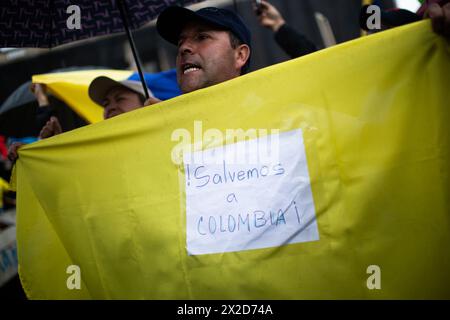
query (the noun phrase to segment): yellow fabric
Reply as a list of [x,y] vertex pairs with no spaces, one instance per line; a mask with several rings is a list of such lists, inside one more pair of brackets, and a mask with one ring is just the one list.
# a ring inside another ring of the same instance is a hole
[[[21,280],[29,298],[75,298],[242,299],[359,298],[363,299],[396,298],[450,298],[450,203],[449,152],[450,148],[449,95],[450,56],[448,42],[432,32],[428,20],[366,37],[243,76],[233,80],[22,147],[17,165],[18,209],[18,252]],[[177,142],[171,141],[171,133],[179,127],[193,131],[194,120],[203,120],[203,129],[216,128],[223,132],[228,128],[302,129],[318,225],[320,240],[257,250],[189,256],[186,251],[186,218],[182,168],[171,161],[171,151]],[[81,266],[82,290],[66,290],[66,268],[71,264]],[[369,290],[366,286],[370,264],[381,268],[381,290]]]
[[9,186],[8,182],[4,180],[4,179],[0,177],[0,188],[1,188],[0,190],[9,190]]
[[10,188],[9,184],[5,180],[0,177],[0,209],[3,208],[3,193],[6,191],[10,190]]
[[46,84],[50,92],[60,99],[64,101],[80,116],[90,123],[94,123],[103,120],[103,108],[98,105],[91,100],[88,95],[88,87],[92,80],[99,76],[106,76],[116,80],[124,80],[131,76],[132,71],[112,70],[105,70],[97,69],[95,70],[73,71],[69,72],[53,73],[39,75],[35,75],[31,78],[33,83],[41,83]]

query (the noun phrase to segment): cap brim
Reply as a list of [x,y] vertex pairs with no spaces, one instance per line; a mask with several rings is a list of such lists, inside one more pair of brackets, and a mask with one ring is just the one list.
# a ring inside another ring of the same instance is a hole
[[101,76],[94,79],[89,86],[88,91],[89,97],[96,103],[102,106],[103,102],[104,99],[109,90],[114,87],[119,87],[123,85],[119,82],[105,76]]
[[174,7],[169,7],[160,14],[158,18],[156,26],[158,32],[164,39],[173,44],[176,45],[178,44],[179,36],[183,28],[188,22],[193,20],[202,21],[218,27],[227,28],[216,21],[203,17],[195,12],[183,7],[179,7],[173,6]]

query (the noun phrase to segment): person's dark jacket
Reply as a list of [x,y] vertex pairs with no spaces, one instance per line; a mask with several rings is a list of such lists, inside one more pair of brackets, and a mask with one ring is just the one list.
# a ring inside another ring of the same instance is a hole
[[294,29],[286,24],[283,24],[275,34],[275,39],[279,46],[292,58],[296,58],[313,52],[317,50],[316,46],[309,40],[303,35],[299,33]]
[[55,115],[55,111],[53,107],[50,105],[45,105],[47,106],[38,107],[36,111],[36,117],[35,124],[36,128],[40,131],[45,125],[50,118],[50,117]]

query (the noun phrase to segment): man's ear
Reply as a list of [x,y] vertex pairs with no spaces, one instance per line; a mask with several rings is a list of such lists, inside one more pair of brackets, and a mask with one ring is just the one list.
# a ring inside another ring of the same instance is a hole
[[250,47],[246,44],[242,44],[237,48],[235,50],[235,58],[236,64],[235,64],[237,69],[241,69],[246,63],[248,60],[250,56]]

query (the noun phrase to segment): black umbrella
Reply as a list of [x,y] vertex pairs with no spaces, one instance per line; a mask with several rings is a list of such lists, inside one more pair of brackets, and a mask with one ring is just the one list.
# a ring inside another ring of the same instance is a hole
[[[200,2],[204,0],[35,0],[31,1],[23,0],[0,0],[0,47],[33,47],[50,48],[70,42],[97,36],[121,32],[126,32],[138,70],[147,98],[148,96],[141,66],[132,37],[131,31],[140,27],[149,21],[157,17],[162,10],[171,5],[178,5],[182,6],[192,3]],[[75,28],[68,22],[79,13],[79,25],[74,24]]]

